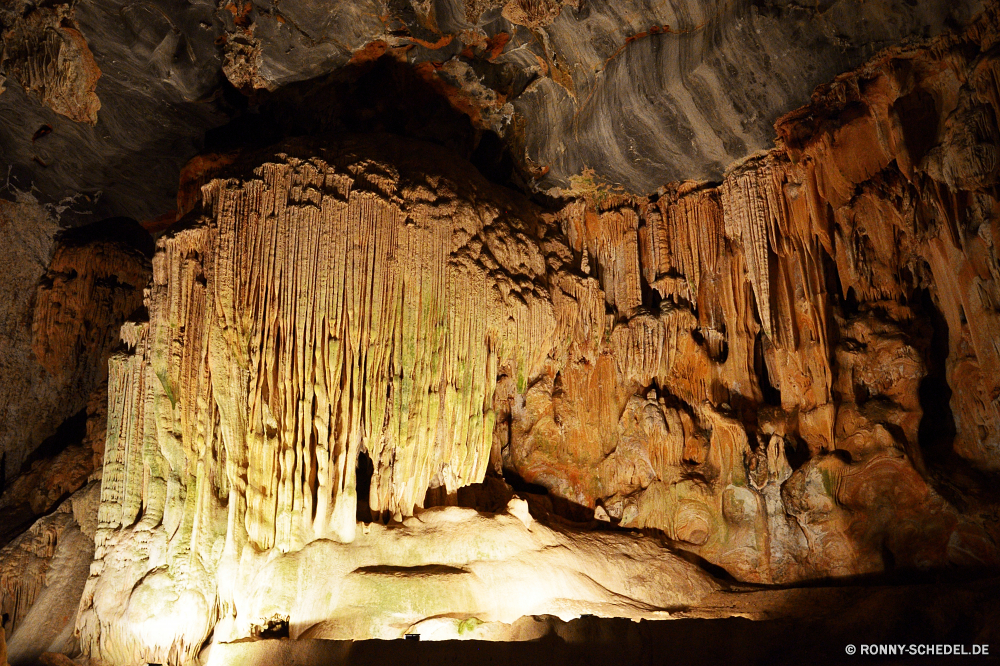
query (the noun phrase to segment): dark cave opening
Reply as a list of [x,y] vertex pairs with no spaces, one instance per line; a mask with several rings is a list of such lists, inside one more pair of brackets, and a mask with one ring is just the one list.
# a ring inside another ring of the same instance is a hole
[[[227,84],[224,98],[231,109],[232,120],[220,127],[209,130],[205,136],[206,151],[225,152],[267,147],[287,138],[306,136],[385,133],[422,140],[445,147],[471,162],[487,180],[531,194],[525,184],[529,180],[519,173],[509,147],[495,132],[474,124],[467,113],[459,110],[463,103],[458,92],[441,85],[419,68],[400,62],[389,55],[371,61],[348,65],[328,75],[286,85],[271,93],[259,91],[249,98]],[[544,197],[535,197],[544,204]],[[456,95],[450,100],[446,93]]]
[[781,406],[781,394],[779,389],[773,385],[770,379],[764,347],[766,343],[762,333],[758,333],[754,345],[754,368],[763,398],[765,404],[772,406]]
[[907,150],[912,164],[917,164],[937,142],[938,113],[935,99],[930,92],[919,88],[897,100],[892,108],[899,120],[902,130]]
[[254,638],[263,639],[290,638],[289,616],[274,615],[273,617],[263,620],[258,624],[252,625],[252,634]]
[[927,374],[920,382],[918,395],[923,414],[918,429],[917,444],[924,463],[924,472],[929,483],[951,504],[961,509],[969,507],[970,500],[996,504],[1000,501],[1000,475],[978,469],[956,453],[953,447],[958,432],[951,406],[952,390],[948,383],[946,364],[950,352],[949,345],[950,328],[929,289],[923,288],[912,299],[931,325],[932,334],[925,353]]
[[846,295],[843,300],[843,312],[845,317],[848,318],[855,316],[859,311],[860,306],[855,289],[853,286],[848,288]]
[[373,463],[367,452],[363,450],[358,453],[356,469],[356,489],[357,499],[356,518],[358,522],[369,523],[373,521],[373,514],[370,504],[370,492],[374,469]]
[[925,355],[927,374],[920,382],[918,395],[923,414],[918,430],[918,445],[928,466],[940,466],[949,457],[956,434],[956,428],[950,405],[952,391],[948,384],[946,374],[946,364],[949,353],[949,329],[948,324],[928,289],[921,289],[915,300],[930,324],[932,331]]

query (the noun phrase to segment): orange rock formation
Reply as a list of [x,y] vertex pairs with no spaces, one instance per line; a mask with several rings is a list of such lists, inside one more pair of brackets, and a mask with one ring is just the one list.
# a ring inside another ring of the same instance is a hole
[[[392,541],[416,530],[431,540],[439,523],[474,519],[444,510],[419,518],[429,489],[448,496],[501,467],[623,527],[652,528],[744,581],[772,583],[908,568],[997,564],[998,525],[982,502],[1000,462],[1000,291],[997,126],[1000,104],[995,15],[989,12],[965,34],[889,51],[817,92],[811,104],[778,121],[779,148],[732,167],[721,184],[672,183],[648,199],[594,188],[553,214],[485,181],[437,147],[387,137],[282,144],[277,150],[216,160],[221,170],[204,178],[201,204],[159,241],[147,303],[150,319],[126,324],[121,334],[130,351],[112,359],[107,443],[96,555],[78,626],[86,651],[114,664],[142,659],[175,663],[192,658],[212,630],[234,639],[278,618],[301,633],[341,615],[352,596],[313,598],[296,572],[320,552],[370,567],[429,566]],[[655,608],[648,585],[673,586],[689,602],[709,588],[678,568],[656,580],[621,579],[627,548],[596,538],[589,543],[606,592]],[[369,509],[404,525],[358,536],[356,472],[361,451],[372,460]],[[601,595],[586,596],[585,612],[610,613]],[[484,530],[522,530],[504,514]],[[464,551],[469,570],[495,553]],[[377,591],[394,584],[388,577],[364,583]]]

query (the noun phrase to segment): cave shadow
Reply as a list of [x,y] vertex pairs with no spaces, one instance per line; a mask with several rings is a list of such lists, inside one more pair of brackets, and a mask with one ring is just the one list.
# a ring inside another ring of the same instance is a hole
[[948,383],[946,364],[950,353],[949,326],[929,289],[919,289],[912,299],[915,306],[931,325],[931,335],[925,354],[927,373],[918,386],[918,396],[923,415],[918,427],[917,443],[923,464],[919,466],[929,484],[957,510],[966,511],[972,503],[983,503],[995,506],[1000,505],[1000,475],[981,470],[955,452],[954,445],[957,434],[956,422],[950,404],[953,392]]
[[437,80],[430,68],[410,65],[388,54],[373,60],[348,64],[328,74],[284,86],[272,92],[257,91],[249,98],[225,83],[223,95],[232,114],[230,122],[205,133],[205,149],[210,152],[226,152],[267,147],[289,138],[384,133],[426,141],[446,148],[470,162],[490,181],[530,194],[526,178],[519,171],[507,144],[495,132],[475,126],[468,115],[455,107],[467,103],[456,90],[454,103],[442,92],[451,90]]
[[548,615],[524,618],[547,632],[533,640],[502,642],[478,640],[419,641],[419,635],[396,640],[331,641],[315,640],[273,642],[265,653],[271,659],[287,654],[285,663],[316,664],[363,666],[392,663],[434,666],[463,664],[537,666],[636,664],[663,666],[687,664],[723,664],[727,666],[816,665],[855,663],[899,664],[932,662],[936,664],[970,663],[969,657],[902,658],[849,656],[846,645],[895,644],[990,644],[991,649],[1000,639],[1000,624],[994,621],[1000,608],[1000,580],[993,579],[982,584],[970,584],[957,589],[932,586],[894,590],[816,590],[788,596],[784,605],[775,606],[773,619],[752,620],[741,617],[676,617],[672,619],[634,621],[622,618],[601,618],[588,615],[565,621]]
[[146,258],[151,259],[155,251],[155,242],[151,234],[134,219],[126,217],[112,217],[79,226],[67,228],[58,233],[55,240],[59,244],[72,247],[80,247],[99,242],[110,242],[123,244],[143,254]]

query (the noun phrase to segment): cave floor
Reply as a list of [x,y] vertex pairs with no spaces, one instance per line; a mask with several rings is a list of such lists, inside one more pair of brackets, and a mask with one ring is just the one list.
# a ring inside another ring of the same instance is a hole
[[[1000,577],[960,577],[938,574],[918,582],[868,581],[779,589],[732,589],[717,593],[698,608],[673,614],[676,619],[655,621],[600,618],[589,616],[566,622],[552,617],[527,617],[516,623],[525,635],[542,635],[534,640],[513,641],[449,640],[380,640],[350,641],[267,639],[215,644],[202,653],[203,662],[212,665],[237,664],[354,665],[383,664],[508,664],[550,666],[565,664],[715,664],[737,665],[878,663],[883,664],[1000,663]],[[927,649],[966,651],[965,655],[921,655]],[[891,646],[903,649],[904,654],[865,654]],[[988,655],[971,655],[977,646],[987,646]],[[847,646],[853,646],[858,652],[849,655]]]

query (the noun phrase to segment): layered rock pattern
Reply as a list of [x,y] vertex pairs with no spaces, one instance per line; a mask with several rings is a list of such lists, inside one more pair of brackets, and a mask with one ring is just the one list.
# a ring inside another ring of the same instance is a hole
[[[12,295],[2,314],[3,339],[0,343],[0,367],[6,379],[0,387],[0,459],[5,483],[14,480],[31,454],[69,418],[88,409],[94,415],[102,411],[108,356],[121,344],[117,336],[122,323],[142,305],[143,293],[151,271],[141,241],[152,242],[136,224],[114,219],[57,235],[52,213],[23,194],[21,201],[0,206],[0,231],[3,235],[2,257],[10,268],[6,283]],[[80,483],[102,462],[93,456],[103,449],[102,434],[94,432],[79,457],[84,467]],[[24,493],[6,494],[0,499],[0,509],[27,498]]]
[[33,7],[12,2],[13,7],[3,7],[14,16],[2,33],[3,49],[0,55],[0,72],[14,80],[53,111],[74,121],[95,124],[101,104],[94,90],[102,73],[74,19],[73,6],[69,4]]
[[224,74],[233,85],[248,92],[271,90],[385,53],[409,63],[481,127],[498,133],[511,149],[526,185],[552,192],[576,190],[576,179],[590,168],[602,180],[644,194],[675,178],[719,178],[729,164],[771,145],[773,121],[806,98],[813,87],[861,63],[882,48],[906,38],[925,38],[971,21],[984,3],[927,1],[914,5],[898,0],[880,0],[859,5],[841,0],[808,7],[786,0],[697,2],[517,0],[429,0],[389,4],[378,10],[363,2],[341,3],[333,12],[309,3],[280,9],[251,3],[225,2],[219,15],[223,28]]
[[[514,379],[522,392],[550,353],[582,331],[597,330],[604,318],[595,283],[558,270],[572,257],[566,245],[548,235],[559,228],[528,203],[483,180],[437,147],[385,137],[324,148],[293,145],[231,165],[231,178],[217,177],[203,187],[203,207],[160,240],[148,299],[149,321],[126,325],[122,336],[133,352],[113,357],[96,573],[84,602],[81,630],[92,651],[119,662],[135,657],[172,661],[192,656],[218,617],[236,614],[231,577],[242,556],[251,551],[293,552],[318,539],[354,540],[357,508],[355,469],[362,450],[375,465],[368,504],[375,513],[402,518],[423,505],[428,488],[443,486],[449,492],[484,479],[494,439],[494,393],[499,373]],[[158,607],[163,588],[176,590],[178,601],[165,612]],[[577,308],[576,294],[590,298],[590,309]]]
[[543,380],[513,399],[505,461],[525,478],[586,506],[599,505],[623,526],[656,527],[746,581],[773,582],[878,571],[894,566],[996,565],[997,531],[989,482],[996,470],[1000,387],[996,375],[999,288],[996,256],[998,147],[994,16],[990,15],[963,37],[940,40],[933,49],[893,48],[861,69],[817,90],[812,104],[785,117],[777,125],[783,147],[733,167],[720,185],[674,184],[648,200],[598,191],[564,211],[564,228],[583,270],[597,274],[616,321],[599,356],[577,356],[568,366],[552,365]]
[[[210,634],[229,641],[284,626],[296,635],[337,636],[345,621],[361,636],[396,636],[421,618],[449,612],[507,622],[514,613],[555,613],[567,593],[580,594],[565,612],[657,614],[676,603],[695,604],[714,586],[636,536],[574,536],[592,550],[551,565],[568,587],[541,586],[533,604],[496,608],[494,563],[568,547],[514,503],[494,518],[422,505],[503,469],[623,528],[651,528],[746,582],[781,583],[902,568],[997,565],[999,531],[991,482],[997,470],[998,378],[998,76],[996,14],[988,12],[965,33],[890,51],[817,91],[811,104],[778,122],[779,147],[733,166],[720,184],[674,183],[645,198],[588,184],[583,197],[549,213],[492,184],[441,148],[388,136],[291,142],[263,152],[206,158],[200,204],[158,241],[146,321],[137,319],[121,329],[128,351],[112,358],[104,472],[95,557],[78,624],[85,651],[110,663],[190,661]],[[361,452],[372,462],[368,507],[389,524],[356,530]],[[371,599],[391,628],[382,633],[354,608]],[[321,595],[302,582],[321,562],[333,562]],[[446,608],[429,601],[426,585],[457,586]],[[634,580],[635,558],[666,568],[661,576]],[[584,571],[607,573],[592,589],[575,578]],[[417,530],[428,554],[415,557],[407,530]]]
[[[805,100],[812,88],[902,39],[924,39],[968,24],[982,8],[983,1],[837,0],[810,5],[786,0],[649,1],[415,0],[386,2],[305,0],[282,7],[259,1],[192,2],[103,0],[81,3],[39,3],[34,0],[5,0],[0,3],[0,22],[5,30],[7,91],[0,96],[0,144],[21,188],[38,187],[47,203],[75,199],[67,215],[76,221],[123,214],[144,221],[170,212],[179,168],[202,149],[205,132],[231,120],[243,122],[245,103],[230,96],[230,85],[247,94],[253,106],[289,85],[360,72],[359,65],[381,55],[402,61],[481,129],[496,133],[513,158],[521,185],[555,194],[577,190],[578,179],[590,168],[604,182],[616,183],[635,193],[648,194],[665,182],[681,178],[720,179],[727,165],[771,145],[773,121]],[[100,103],[100,123],[93,123]]]

